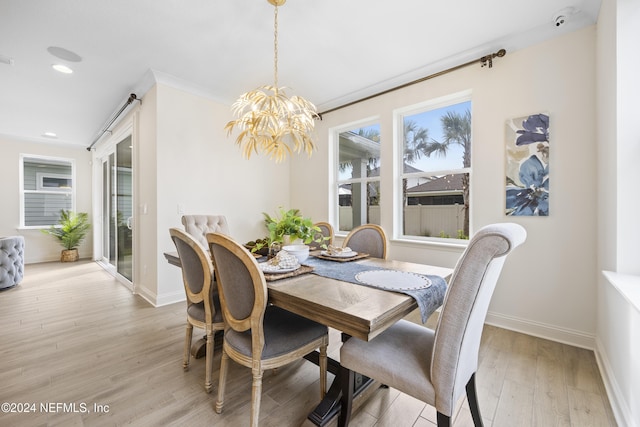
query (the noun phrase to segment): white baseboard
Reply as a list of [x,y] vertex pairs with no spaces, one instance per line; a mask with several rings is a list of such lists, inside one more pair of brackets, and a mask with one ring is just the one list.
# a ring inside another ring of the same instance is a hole
[[139,295],[148,302],[155,307],[159,307],[171,304],[178,302],[185,301],[186,297],[184,291],[182,290],[176,292],[163,294],[159,295],[154,292],[152,292],[148,289],[140,286],[135,288],[135,293]]
[[155,292],[152,292],[148,289],[140,286],[136,286],[134,293],[140,296],[152,305],[152,306],[157,307],[156,303],[155,302],[157,298]]
[[485,322],[491,325],[554,341],[559,342],[586,349],[595,350],[595,335],[565,328],[560,328],[556,326],[505,315],[497,313],[489,312]]
[[156,302],[156,307],[158,307],[183,301],[187,300],[183,289],[178,292],[159,295]]
[[594,352],[598,366],[614,416],[619,427],[640,427],[633,420],[630,409],[616,380],[609,360],[600,339],[596,336],[596,347]]

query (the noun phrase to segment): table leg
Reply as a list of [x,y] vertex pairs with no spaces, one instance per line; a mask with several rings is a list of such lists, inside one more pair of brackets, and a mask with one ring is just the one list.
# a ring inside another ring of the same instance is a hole
[[[336,375],[324,398],[316,407],[313,412],[309,414],[308,419],[316,425],[322,427],[331,421],[335,416],[339,414],[340,408],[342,372],[339,362],[329,357],[327,363],[329,372]],[[373,380],[361,374],[354,372],[352,385],[354,392],[354,398],[361,395],[375,384]],[[304,358],[318,365],[319,355],[316,351],[306,355]]]
[[[191,353],[192,357],[198,359],[206,357],[206,334],[200,339],[192,343],[191,349]],[[217,350],[222,347],[223,335],[223,331],[216,331],[214,335],[214,349]]]
[[[322,427],[331,421],[335,416],[339,414],[341,407],[340,401],[341,395],[341,374],[338,372],[324,398],[311,414],[308,415],[308,419],[316,425]],[[358,373],[354,373],[354,382],[352,385],[354,388],[354,399],[362,394],[376,384],[373,380]]]

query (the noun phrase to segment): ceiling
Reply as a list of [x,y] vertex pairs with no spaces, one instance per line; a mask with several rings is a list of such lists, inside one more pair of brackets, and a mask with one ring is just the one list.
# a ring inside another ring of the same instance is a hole
[[[131,93],[143,94],[150,86],[149,81],[167,82],[230,105],[242,93],[273,81],[273,6],[262,0],[0,0],[0,134],[19,139],[87,147],[100,135],[100,131]],[[289,0],[279,11],[279,84],[288,87],[288,94],[300,95],[315,103],[320,112],[503,49],[509,52],[596,23],[601,0],[449,0],[437,2],[421,0]],[[81,62],[59,59],[48,51],[49,47],[62,48],[79,55]],[[74,69],[73,74],[63,74],[51,69],[58,62]],[[566,17],[564,25],[557,27],[553,21],[559,13]],[[55,132],[56,138],[42,136],[46,132]]]

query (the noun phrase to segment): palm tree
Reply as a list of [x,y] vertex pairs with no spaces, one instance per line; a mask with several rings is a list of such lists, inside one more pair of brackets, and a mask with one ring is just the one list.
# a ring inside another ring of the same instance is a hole
[[420,127],[418,127],[417,123],[411,120],[407,120],[404,125],[404,136],[405,142],[403,154],[404,162],[412,164],[419,160],[424,155],[428,155],[427,152],[429,141],[428,129]]
[[[415,121],[407,120],[404,124],[404,140],[405,140],[403,152],[403,164],[412,164],[419,160],[424,155],[428,156],[429,136],[427,128],[419,127]],[[403,178],[403,206],[406,206],[407,202],[407,180]]]
[[[471,153],[471,113],[468,109],[462,114],[453,111],[449,111],[441,117],[441,122],[444,138],[442,142],[431,140],[428,144],[424,153],[429,158],[432,154],[441,155],[446,155],[448,149],[451,144],[457,144],[463,147],[463,167],[470,167],[471,163],[470,155]],[[464,174],[462,179],[463,187],[464,219],[463,231],[465,236],[469,236],[469,178],[468,174]]]

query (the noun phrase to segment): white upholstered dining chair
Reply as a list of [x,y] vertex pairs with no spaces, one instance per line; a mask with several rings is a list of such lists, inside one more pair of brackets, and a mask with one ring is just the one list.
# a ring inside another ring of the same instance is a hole
[[206,238],[206,234],[216,232],[228,235],[230,235],[228,223],[225,216],[221,215],[183,215],[181,220],[186,232],[191,235],[201,244],[208,249],[208,244]]
[[481,335],[490,300],[507,255],[526,239],[526,231],[522,226],[510,223],[485,226],[474,235],[458,262],[450,281],[435,331],[403,319],[369,342],[351,337],[342,345],[340,353],[342,394],[339,426],[347,426],[350,421],[354,371],[374,379],[435,407],[438,427],[449,426],[456,405],[465,389],[475,427],[483,426],[477,399],[475,381]]

